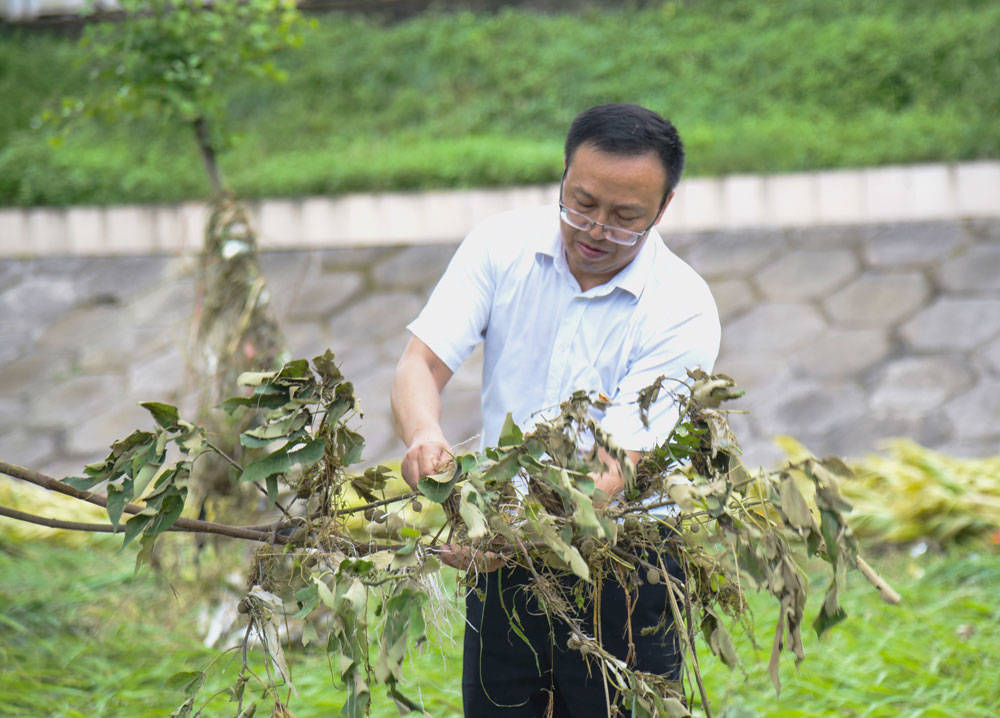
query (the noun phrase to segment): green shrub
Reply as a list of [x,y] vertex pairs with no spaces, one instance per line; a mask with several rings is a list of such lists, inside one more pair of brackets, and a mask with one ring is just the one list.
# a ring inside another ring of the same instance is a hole
[[[571,118],[583,107],[611,100],[647,104],[673,119],[689,146],[689,173],[773,172],[925,161],[952,161],[1000,157],[1000,6],[980,0],[960,0],[945,11],[929,0],[759,2],[692,0],[548,15],[513,8],[491,15],[431,12],[398,24],[335,14],[323,16],[302,47],[282,57],[290,79],[282,86],[264,87],[250,79],[233,80],[226,97],[229,118],[239,140],[222,161],[237,192],[251,196],[526,183],[556,180],[561,172],[560,141]],[[151,124],[85,127],[55,149],[30,120],[65,92],[86,82],[86,54],[67,39],[12,33],[0,40],[0,91],[11,100],[0,107],[0,204],[178,200],[208,191],[190,139]]]

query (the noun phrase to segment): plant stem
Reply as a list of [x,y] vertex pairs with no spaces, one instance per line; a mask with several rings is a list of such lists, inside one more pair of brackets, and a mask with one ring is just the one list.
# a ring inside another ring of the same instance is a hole
[[398,502],[409,500],[419,496],[418,492],[413,491],[408,493],[361,505],[333,511],[328,515],[335,516],[350,515],[373,508],[376,508]]
[[[272,532],[193,519],[178,518],[173,525],[173,530],[197,533],[212,533],[240,539],[273,543],[288,543],[289,539]],[[107,498],[98,494],[78,490],[62,482],[35,471],[0,461],[0,473],[40,486],[45,489],[59,493],[106,508]],[[134,515],[142,512],[145,508],[134,504],[126,504],[122,512]],[[72,530],[95,530],[103,533],[105,529],[78,528]],[[91,526],[103,526],[98,523]]]
[[886,603],[894,605],[900,603],[901,597],[860,555],[856,557],[856,563],[858,568],[868,581],[879,590],[882,598]]
[[243,467],[219,447],[210,441],[206,440],[205,445],[212,450],[238,471],[242,473],[243,471]]

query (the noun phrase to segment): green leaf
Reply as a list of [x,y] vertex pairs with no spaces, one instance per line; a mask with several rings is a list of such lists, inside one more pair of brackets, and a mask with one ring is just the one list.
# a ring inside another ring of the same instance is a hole
[[600,537],[604,532],[596,513],[592,500],[581,492],[574,489],[570,491],[570,500],[574,506],[574,510],[572,516],[573,522],[577,527],[582,535],[595,536]]
[[838,537],[841,529],[841,525],[836,513],[826,508],[820,508],[821,520],[821,531],[824,541],[829,559],[836,566],[840,552],[839,550]]
[[140,549],[136,556],[135,569],[137,571],[144,565],[149,563],[152,555],[152,551],[155,544],[155,535],[144,534],[140,540]]
[[320,600],[318,589],[316,583],[310,583],[296,591],[295,596],[296,600],[300,603],[301,607],[298,612],[292,618],[300,619],[304,618],[311,613]]
[[327,408],[326,416],[324,422],[328,424],[334,424],[348,411],[355,408],[357,401],[353,391],[353,387],[350,382],[338,385],[336,392],[336,398]]
[[263,480],[272,475],[286,473],[292,468],[293,462],[289,457],[285,446],[281,447],[263,459],[245,466],[238,480],[242,482]]
[[691,714],[685,705],[677,698],[671,696],[664,699],[663,708],[666,713],[666,718],[690,718]]
[[148,410],[156,422],[165,429],[169,430],[174,428],[178,425],[179,419],[179,414],[178,410],[175,406],[159,402],[143,402],[139,405]]
[[833,612],[828,612],[825,601],[812,624],[812,626],[816,632],[817,636],[821,636],[828,630],[843,620],[847,617],[846,611],[842,607],[838,606]]
[[311,374],[307,360],[303,359],[295,359],[285,364],[283,368],[279,371],[275,377],[276,380],[281,379],[300,379],[310,377]]
[[120,518],[129,497],[123,489],[114,485],[107,486],[107,502],[106,509],[110,520],[114,528],[118,528]]
[[364,437],[344,426],[337,427],[336,435],[338,446],[340,450],[342,464],[346,466],[356,463],[361,460],[362,452],[365,444]]
[[152,525],[147,529],[145,533],[150,536],[155,536],[170,528],[180,516],[183,510],[185,493],[173,488],[171,490],[162,498],[159,510],[153,521]]
[[166,467],[152,463],[147,463],[140,468],[134,480],[133,487],[133,494],[137,497],[141,497],[146,488],[156,475],[160,472],[167,471]]
[[126,547],[130,543],[134,540],[153,519],[153,517],[147,514],[138,514],[129,519],[125,524],[124,537],[122,548]]
[[430,500],[440,504],[444,502],[450,494],[452,489],[457,482],[460,476],[459,471],[448,471],[437,474],[424,476],[419,479],[417,487],[420,492]]
[[329,348],[322,355],[314,357],[313,362],[314,367],[324,383],[330,383],[342,380],[343,376],[339,368],[336,364],[334,354]]
[[166,684],[169,688],[177,690],[182,690],[187,697],[195,696],[204,682],[205,676],[205,672],[193,671],[177,672],[167,679]]
[[321,439],[314,439],[288,454],[289,458],[293,464],[300,465],[308,467],[323,458],[325,450],[325,442]]
[[232,397],[222,402],[219,406],[230,415],[241,408],[258,409],[275,409],[284,406],[287,401],[287,397],[283,395],[268,395],[256,395],[249,397]]
[[252,449],[265,448],[275,443],[276,439],[263,439],[257,438],[246,433],[241,434],[239,439],[242,446]]
[[475,455],[471,454],[465,454],[455,457],[454,460],[458,471],[463,474],[467,474],[477,468],[479,462]]
[[286,415],[245,431],[241,435],[241,443],[248,445],[244,440],[245,437],[270,441],[281,438],[301,429],[308,422],[308,412],[293,412]]
[[512,414],[508,412],[506,416],[499,437],[498,444],[501,448],[520,444],[523,440],[523,433],[517,425],[513,422]]
[[519,457],[517,453],[513,452],[506,455],[491,466],[488,467],[483,474],[483,478],[485,482],[490,483],[502,484],[508,482],[511,478],[517,474],[520,469]]
[[[81,491],[86,491],[88,490],[98,483],[103,480],[101,477],[66,477],[61,481],[71,487]],[[105,465],[101,464],[102,468]]]

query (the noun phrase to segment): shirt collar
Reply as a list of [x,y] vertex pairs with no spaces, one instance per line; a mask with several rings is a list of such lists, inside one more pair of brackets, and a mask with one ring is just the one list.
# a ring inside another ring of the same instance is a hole
[[[617,288],[629,293],[636,301],[640,298],[650,277],[658,244],[662,244],[662,239],[654,228],[648,234],[639,252],[633,260],[616,275],[606,283],[593,288],[583,293],[588,296],[605,296]],[[578,285],[572,275],[565,258],[561,235],[561,229],[557,220],[555,228],[545,240],[541,238],[536,252],[536,257],[548,257],[561,275],[565,276],[578,289]]]

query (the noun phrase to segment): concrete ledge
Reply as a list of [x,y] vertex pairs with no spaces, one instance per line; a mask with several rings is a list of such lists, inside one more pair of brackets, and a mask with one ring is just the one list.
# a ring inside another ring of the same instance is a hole
[[[719,178],[684,179],[659,228],[665,234],[746,228],[802,227],[881,222],[944,220],[1000,216],[1000,161],[986,161],[956,164],[900,166],[774,175],[736,175]],[[558,185],[494,189],[370,194],[266,200],[249,204],[264,250],[424,244],[459,241],[475,224],[491,214],[527,204],[555,203]],[[208,210],[201,202],[173,205],[48,208],[0,208],[0,257],[27,257],[53,255],[179,254],[199,250]]]

